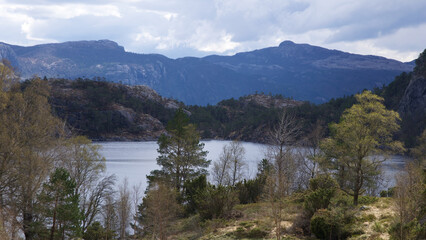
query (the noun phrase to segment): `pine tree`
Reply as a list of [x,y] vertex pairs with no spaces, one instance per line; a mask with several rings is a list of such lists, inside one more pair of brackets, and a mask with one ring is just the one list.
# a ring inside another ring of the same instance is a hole
[[152,171],[148,179],[151,182],[158,180],[168,183],[171,187],[175,188],[178,192],[183,193],[185,188],[183,186],[186,181],[207,173],[206,169],[211,161],[206,159],[207,151],[203,150],[204,144],[200,142],[200,137],[194,125],[189,124],[189,119],[182,109],[179,109],[172,120],[168,124],[167,129],[168,133],[161,136],[158,141],[159,146],[158,151],[160,155],[157,159],[157,164],[161,166],[161,170]]
[[48,182],[43,185],[43,190],[39,197],[42,206],[41,208],[45,214],[48,225],[51,225],[49,240],[58,239],[64,239],[70,237],[78,237],[80,234],[80,230],[79,221],[81,220],[81,216],[79,206],[79,196],[75,192],[76,185],[75,181],[71,178],[69,173],[63,168],[58,168],[51,174]]

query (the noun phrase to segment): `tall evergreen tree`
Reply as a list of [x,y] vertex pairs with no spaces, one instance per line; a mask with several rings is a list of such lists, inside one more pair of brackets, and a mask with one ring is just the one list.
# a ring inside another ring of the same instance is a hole
[[182,109],[178,109],[172,120],[168,122],[167,129],[168,133],[161,136],[158,141],[158,151],[160,155],[157,159],[157,164],[161,166],[161,170],[152,171],[148,178],[150,182],[157,180],[164,181],[174,188],[179,192],[183,193],[183,186],[186,181],[207,173],[206,169],[211,161],[206,159],[207,151],[203,150],[204,144],[200,142],[200,137],[194,125],[189,124],[189,118]]
[[48,223],[51,227],[49,240],[58,239],[64,239],[70,237],[78,237],[80,234],[80,228],[79,223],[81,216],[79,206],[79,196],[75,192],[76,186],[76,182],[71,178],[69,173],[63,168],[58,168],[52,173],[48,182],[43,185],[43,190],[39,197],[40,201]]

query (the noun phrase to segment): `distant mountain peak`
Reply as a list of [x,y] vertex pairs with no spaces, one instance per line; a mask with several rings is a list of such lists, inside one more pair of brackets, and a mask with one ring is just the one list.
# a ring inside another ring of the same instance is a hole
[[285,47],[296,45],[295,43],[289,40],[284,40],[286,41],[281,42],[279,45],[280,48]]
[[103,48],[111,50],[118,50],[124,52],[124,47],[121,46],[117,43],[113,41],[106,39],[102,39],[104,40],[92,40],[86,41],[88,40],[78,41],[72,41],[61,43],[56,44],[59,45],[74,47],[81,48],[79,47],[99,48]]
[[366,88],[369,89],[389,83],[397,75],[404,71],[411,71],[414,66],[393,60],[380,57],[357,55],[306,44],[300,44],[289,41],[284,41],[278,46],[240,53],[233,56],[220,56],[214,55],[201,58],[189,57],[174,60],[158,54],[140,54],[126,52],[123,47],[112,40],[78,41],[47,44],[25,47],[4,44],[0,49],[0,55],[11,60],[12,64],[20,69],[21,75],[25,78],[33,75],[74,79],[81,77],[91,78],[98,77],[114,82],[119,82],[131,85],[147,85],[154,89],[163,96],[176,98],[188,104],[196,104],[201,105],[217,103],[221,100],[233,97],[238,97],[258,91],[274,94],[279,94],[299,100],[307,100],[315,102],[321,102],[344,95],[349,95]]

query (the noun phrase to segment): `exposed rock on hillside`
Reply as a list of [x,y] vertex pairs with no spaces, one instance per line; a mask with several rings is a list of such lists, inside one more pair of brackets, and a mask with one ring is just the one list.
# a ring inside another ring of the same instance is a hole
[[412,77],[408,85],[400,102],[399,112],[403,120],[402,128],[406,135],[408,135],[407,139],[411,139],[411,142],[408,142],[409,145],[413,145],[415,136],[419,136],[425,129],[426,123],[426,50],[424,50],[416,61],[416,65],[413,72]]
[[407,115],[413,115],[426,116],[426,78],[422,76],[414,76],[411,80],[408,86],[400,103],[399,113],[404,116]]
[[179,107],[181,104],[173,100],[161,97],[158,93],[146,86],[128,86],[120,84],[103,82],[89,81],[49,80],[52,87],[51,102],[54,108],[55,112],[69,124],[71,128],[82,134],[87,135],[92,139],[99,140],[133,141],[142,140],[155,140],[165,132],[164,124],[167,120],[167,115],[171,115],[173,111]]
[[253,94],[241,98],[242,101],[247,104],[249,103],[253,103],[257,105],[262,106],[266,108],[281,108],[298,106],[302,104],[302,102],[291,99],[287,99],[282,97],[275,97],[270,95],[260,94]]

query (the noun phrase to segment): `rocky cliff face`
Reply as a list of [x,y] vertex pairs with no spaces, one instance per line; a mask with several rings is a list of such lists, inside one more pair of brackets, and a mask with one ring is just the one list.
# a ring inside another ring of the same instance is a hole
[[282,109],[288,107],[292,107],[299,106],[303,103],[301,101],[297,101],[292,99],[288,99],[281,97],[275,97],[270,95],[260,94],[253,94],[240,98],[240,101],[242,101],[246,104],[252,103],[266,108],[273,108]]
[[426,124],[426,48],[423,53],[420,54],[419,58],[415,60],[416,65],[411,75],[411,78],[408,85],[405,90],[404,94],[401,99],[398,111],[402,118],[402,126],[401,130],[405,143],[407,147],[412,147],[419,143],[416,138],[424,132]]
[[422,121],[426,124],[426,48],[415,61],[416,65],[413,72],[413,76],[408,86],[405,91],[404,95],[401,100],[399,109],[399,113],[403,116],[412,118],[417,122]]
[[313,46],[306,44],[298,44],[288,41],[284,42],[277,47],[267,48],[249,52],[239,53],[233,56],[211,56],[203,58],[195,58],[189,57],[177,59],[170,59],[164,56],[156,54],[138,54],[127,52],[115,42],[104,40],[98,41],[82,41],[40,45],[29,47],[16,46],[0,43],[0,57],[9,59],[20,71],[23,78],[30,77],[34,75],[61,78],[73,79],[81,77],[91,78],[98,77],[106,81],[115,82],[131,85],[145,85],[159,92],[162,96],[174,98],[189,104],[196,104],[201,105],[214,104],[224,99],[235,98],[252,93],[256,91],[275,94],[279,94],[299,100],[306,100],[318,103],[324,102],[331,98],[352,94],[363,89],[369,89],[391,82],[395,76],[404,71],[411,71],[413,65],[379,57],[357,55]]
[[418,118],[426,117],[426,78],[422,76],[414,76],[411,80],[408,86],[400,103],[399,113],[403,116],[410,115],[418,115]]

